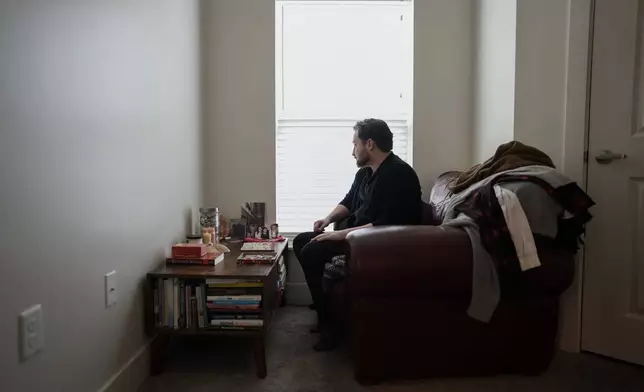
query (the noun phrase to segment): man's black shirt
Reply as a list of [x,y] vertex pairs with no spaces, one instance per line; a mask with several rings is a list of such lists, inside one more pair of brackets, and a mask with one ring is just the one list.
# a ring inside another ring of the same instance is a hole
[[393,153],[390,153],[377,169],[375,175],[369,167],[361,168],[357,173],[351,188],[340,204],[346,207],[351,213],[347,223],[349,227],[356,227],[371,223],[375,226],[384,225],[411,225],[420,224],[422,207],[421,194],[421,189],[418,177],[413,168]]

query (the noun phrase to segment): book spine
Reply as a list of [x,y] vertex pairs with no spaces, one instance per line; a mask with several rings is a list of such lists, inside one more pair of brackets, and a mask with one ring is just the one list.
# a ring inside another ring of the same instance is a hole
[[207,296],[208,301],[261,301],[261,295],[213,295],[211,296]]
[[242,310],[258,310],[260,309],[259,305],[220,305],[208,304],[206,309],[213,310],[220,310],[229,311],[237,309]]
[[191,300],[190,285],[186,283],[185,292],[185,303],[186,323],[186,327],[190,329],[191,323]]
[[179,329],[180,307],[180,300],[179,283],[179,279],[173,277],[173,292],[174,290],[173,296],[174,300],[173,311],[173,323],[172,325],[174,329]]
[[173,327],[173,302],[174,304],[173,297],[173,279],[164,279],[164,325],[167,327]]
[[198,326],[200,329],[203,325],[203,306],[201,290],[203,288],[199,285],[196,289],[197,310]]
[[162,325],[161,326],[165,324],[165,293],[164,280],[160,278],[158,279],[159,295],[160,310],[159,321],[159,325]]
[[196,297],[192,295],[191,300],[191,328],[199,327],[196,320],[197,320],[197,314],[198,314]]
[[154,287],[153,288],[153,298],[154,316],[155,324],[159,325],[159,293],[158,282],[155,280],[153,283]]
[[260,301],[258,300],[220,300],[214,301],[208,300],[208,303],[214,305],[259,305]]
[[263,317],[259,314],[245,313],[235,313],[215,312],[211,312],[209,315],[210,319],[260,319]]
[[216,326],[230,326],[253,327],[258,327],[263,326],[263,320],[259,319],[256,320],[240,319],[218,320],[214,319],[216,320],[211,320],[211,325]]
[[233,326],[210,326],[209,329],[218,330],[235,330],[239,331],[244,330],[248,330],[252,329],[256,331],[257,327],[251,327]]
[[191,285],[187,285],[186,293],[187,297],[187,303],[186,303],[189,322],[189,327],[193,327],[193,311],[192,313],[193,302],[192,287]]
[[190,310],[191,308],[190,315],[191,323],[191,327],[195,327],[197,323],[196,321],[197,315],[195,309],[196,301],[195,286],[191,285],[189,289],[190,305]]
[[219,258],[211,259],[166,259],[166,264],[185,265],[215,265],[224,258]]
[[185,328],[186,326],[186,308],[185,303],[186,305],[185,290],[185,285],[183,280],[181,280],[179,284],[180,296],[180,300],[179,309],[180,313],[179,324],[179,328]]
[[202,308],[202,320],[201,327],[204,328],[207,326],[207,311],[206,292],[206,288],[205,284],[201,284],[201,297],[200,304]]

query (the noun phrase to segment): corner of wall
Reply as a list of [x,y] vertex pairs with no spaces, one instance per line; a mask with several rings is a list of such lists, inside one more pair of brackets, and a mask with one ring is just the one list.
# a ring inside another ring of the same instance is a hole
[[481,17],[481,1],[472,1],[471,26],[471,51],[472,55],[471,60],[471,77],[470,86],[471,90],[470,107],[470,133],[469,156],[470,160],[469,165],[475,165],[479,160],[478,144],[480,144],[479,113],[480,109],[479,105],[480,77],[479,78],[480,66],[479,61],[481,44],[480,39]]
[[200,196],[200,205],[207,205],[207,196],[211,193],[209,188],[210,182],[207,177],[208,173],[206,169],[207,146],[209,145],[210,140],[208,132],[210,122],[208,114],[207,105],[209,101],[208,65],[210,64],[208,57],[210,53],[207,48],[208,36],[208,4],[211,2],[207,0],[199,0],[198,8],[199,12],[198,26],[199,38],[199,67],[198,74],[200,79],[198,85],[200,97],[199,106],[200,147],[199,151],[200,155]]
[[150,348],[152,341],[151,339],[141,348],[96,392],[136,392],[138,389],[149,376],[150,364]]

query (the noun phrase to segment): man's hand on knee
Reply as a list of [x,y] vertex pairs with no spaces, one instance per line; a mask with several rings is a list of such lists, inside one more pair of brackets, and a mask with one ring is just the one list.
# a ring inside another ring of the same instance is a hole
[[316,237],[312,239],[312,242],[331,241],[340,241],[345,240],[348,233],[344,230],[339,231],[325,232]]

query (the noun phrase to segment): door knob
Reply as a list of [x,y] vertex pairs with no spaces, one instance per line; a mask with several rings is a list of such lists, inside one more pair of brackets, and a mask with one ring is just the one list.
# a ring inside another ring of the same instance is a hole
[[612,151],[608,150],[602,150],[601,154],[600,154],[595,157],[596,161],[600,164],[608,164],[612,162],[614,160],[626,159],[627,158],[627,154],[613,153]]

